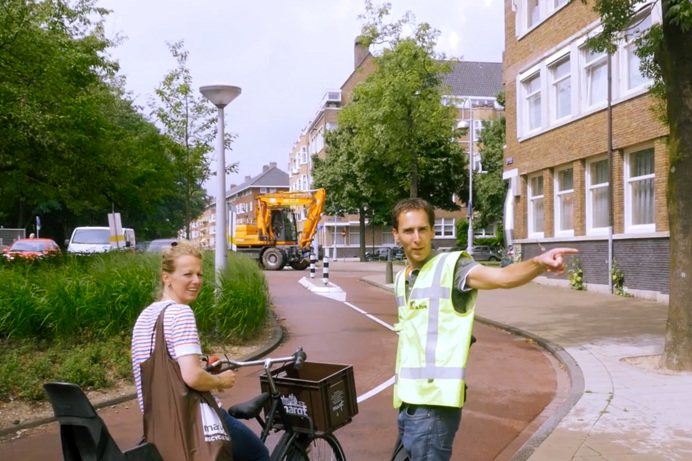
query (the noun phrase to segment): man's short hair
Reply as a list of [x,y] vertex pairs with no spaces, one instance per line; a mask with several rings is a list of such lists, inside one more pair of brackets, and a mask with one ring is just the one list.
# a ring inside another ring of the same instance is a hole
[[399,201],[394,207],[392,211],[392,222],[393,228],[398,230],[398,219],[401,214],[410,211],[422,210],[426,212],[431,229],[434,229],[435,219],[434,208],[429,202],[421,198],[408,198]]

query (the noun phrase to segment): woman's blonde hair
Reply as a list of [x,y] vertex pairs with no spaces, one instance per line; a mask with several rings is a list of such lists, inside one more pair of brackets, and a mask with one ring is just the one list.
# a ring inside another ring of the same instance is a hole
[[175,262],[179,257],[188,255],[193,256],[201,260],[202,258],[202,252],[199,246],[196,244],[186,240],[180,240],[173,243],[162,251],[161,268],[161,272],[172,273],[175,271]]
[[[202,260],[202,252],[199,246],[196,244],[186,240],[180,240],[173,243],[162,251],[161,264],[161,273],[165,273],[172,274],[175,270],[176,262],[179,257],[189,255]],[[156,299],[161,299],[164,291],[164,285],[161,277]]]

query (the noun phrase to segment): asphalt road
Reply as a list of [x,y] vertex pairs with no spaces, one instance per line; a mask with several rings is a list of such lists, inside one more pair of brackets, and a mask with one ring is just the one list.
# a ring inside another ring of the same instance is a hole
[[[353,365],[360,410],[351,423],[335,431],[349,460],[388,460],[396,437],[396,411],[392,407],[392,388],[386,384],[393,376],[397,336],[383,324],[392,325],[395,321],[396,306],[392,294],[359,280],[365,272],[333,272],[330,279],[348,293],[346,303],[311,293],[297,282],[300,278],[310,276],[308,271],[285,271],[267,273],[276,314],[285,328],[284,342],[270,355],[275,356],[290,355],[300,345],[307,352],[309,361],[349,364]],[[478,341],[473,347],[467,374],[469,389],[468,402],[463,414],[461,428],[455,440],[454,459],[481,461],[508,460],[535,428],[531,423],[554,398],[559,370],[552,358],[531,342],[500,330],[476,323],[474,333]],[[30,431],[28,436],[0,445],[0,460],[62,460],[57,422]],[[141,416],[135,400],[99,411],[119,446],[125,448],[133,446],[141,437]],[[259,393],[259,369],[243,369],[238,372],[236,387],[220,395],[225,406],[244,401]],[[251,427],[258,429],[258,424],[250,422]]]

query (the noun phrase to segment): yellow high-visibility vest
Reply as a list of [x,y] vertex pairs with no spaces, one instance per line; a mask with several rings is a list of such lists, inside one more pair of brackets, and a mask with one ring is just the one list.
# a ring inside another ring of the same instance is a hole
[[396,381],[394,387],[394,407],[399,408],[403,402],[410,404],[447,406],[461,408],[464,403],[465,386],[464,381],[469,352],[475,310],[476,290],[469,293],[463,315],[454,309],[452,302],[452,290],[454,286],[454,270],[459,257],[470,257],[461,251],[437,254],[421,268],[408,297],[406,295],[404,270],[398,273],[395,282],[399,322],[394,326],[399,335],[396,366]]

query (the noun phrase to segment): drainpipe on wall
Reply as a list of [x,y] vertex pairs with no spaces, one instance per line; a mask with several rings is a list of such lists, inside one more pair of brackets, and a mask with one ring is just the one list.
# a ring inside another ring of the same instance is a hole
[[607,160],[609,180],[608,197],[608,217],[609,221],[608,230],[608,274],[607,272],[609,292],[613,293],[612,269],[613,265],[613,185],[612,162],[613,151],[612,134],[612,124],[613,120],[612,113],[612,54],[608,51],[607,64]]

